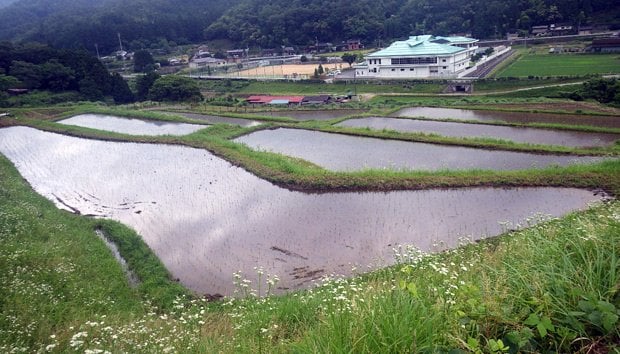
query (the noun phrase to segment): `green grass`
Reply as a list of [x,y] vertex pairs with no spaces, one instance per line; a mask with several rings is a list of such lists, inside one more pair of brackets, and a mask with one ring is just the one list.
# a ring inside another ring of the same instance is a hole
[[[464,352],[497,353],[502,346],[513,352],[558,352],[617,351],[620,338],[618,317],[620,310],[620,202],[610,202],[561,218],[541,223],[535,218],[528,221],[529,228],[475,244],[467,243],[455,250],[431,254],[404,245],[395,249],[397,265],[349,279],[335,278],[323,281],[323,286],[310,290],[257,299],[252,296],[211,304],[192,298],[162,296],[162,304],[150,305],[139,290],[131,289],[111,254],[93,232],[99,221],[73,215],[55,208],[52,203],[32,191],[8,160],[0,157],[0,352],[84,352],[99,350],[114,352],[153,353],[175,352],[194,353],[290,353],[343,352],[364,353]],[[104,221],[106,232],[117,234],[121,241],[132,233],[117,223]],[[237,279],[238,289],[247,294],[253,290],[243,285],[241,274]],[[272,275],[263,274],[263,287],[275,284]],[[154,272],[153,279],[166,280],[162,273]],[[152,288],[174,289],[164,282]],[[130,260],[136,255],[130,252],[126,254]]]
[[442,91],[444,85],[437,83],[426,83],[380,84],[364,83],[360,82],[356,84],[350,83],[339,83],[329,84],[321,82],[262,82],[254,81],[236,92],[247,94],[296,94],[300,95],[325,94],[344,95],[357,92],[358,94],[367,93],[438,93]]
[[[506,95],[511,95],[516,89],[520,89],[561,84],[565,84],[573,82],[582,82],[584,78],[534,78],[530,79],[526,78],[515,79],[487,79],[479,80],[474,83],[474,93],[490,93],[506,91],[511,91]],[[532,96],[535,97],[547,97],[547,95]]]
[[594,74],[607,74],[620,73],[620,57],[616,54],[523,54],[521,57],[496,75],[498,77],[520,77],[537,76],[541,77],[552,76],[580,76]]

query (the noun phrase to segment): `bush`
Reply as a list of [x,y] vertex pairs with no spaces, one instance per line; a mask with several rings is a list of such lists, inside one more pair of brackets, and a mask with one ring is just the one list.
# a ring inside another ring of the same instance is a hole
[[197,83],[193,80],[189,78],[173,75],[168,75],[170,76],[161,77],[154,82],[149,92],[149,99],[156,101],[201,101],[203,98]]

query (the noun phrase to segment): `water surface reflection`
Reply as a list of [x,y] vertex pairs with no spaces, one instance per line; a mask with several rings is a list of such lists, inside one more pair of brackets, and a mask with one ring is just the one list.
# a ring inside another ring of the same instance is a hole
[[137,231],[175,277],[192,290],[202,293],[232,293],[232,272],[253,273],[253,266],[263,266],[267,272],[281,276],[281,288],[306,287],[314,279],[328,273],[350,274],[352,265],[368,269],[392,263],[392,248],[399,244],[413,244],[425,250],[433,250],[433,244],[441,243],[446,247],[454,247],[461,236],[477,239],[501,233],[501,222],[521,223],[536,212],[558,216],[585,206],[598,198],[588,191],[563,188],[481,188],[449,190],[308,194],[281,189],[203,150],[177,146],[96,141],[64,136],[24,127],[0,128],[0,151],[10,159],[35,190],[55,202],[59,207],[121,221]]

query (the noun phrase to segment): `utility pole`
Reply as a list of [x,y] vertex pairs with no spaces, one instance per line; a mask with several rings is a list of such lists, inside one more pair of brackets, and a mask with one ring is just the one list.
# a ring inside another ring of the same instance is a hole
[[99,44],[95,43],[96,52],[98,60],[100,60],[100,55],[98,49],[98,45]]
[[122,52],[123,50],[121,38],[120,33],[117,33],[118,38],[120,47],[120,51]]

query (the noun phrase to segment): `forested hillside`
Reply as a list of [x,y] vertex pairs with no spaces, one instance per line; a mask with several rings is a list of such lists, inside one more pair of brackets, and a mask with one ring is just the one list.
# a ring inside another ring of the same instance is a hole
[[211,39],[227,37],[251,46],[273,46],[281,44],[308,44],[316,40],[324,42],[359,38],[368,43],[378,40],[389,40],[415,34],[430,33],[441,35],[463,32],[469,33],[478,38],[502,36],[508,31],[529,30],[533,25],[566,22],[577,25],[598,21],[593,15],[600,12],[618,11],[618,5],[606,0],[588,0],[584,1],[568,0],[467,0],[463,1],[443,0],[389,0],[380,2],[365,0],[353,2],[317,0],[311,2],[298,0],[275,0],[268,3],[258,0],[246,0],[231,9],[205,31],[206,38]]
[[[440,35],[455,33],[469,33],[478,38],[501,36],[510,31],[528,31],[532,26],[552,23],[589,24],[605,22],[613,27],[620,27],[620,8],[615,1],[595,0],[390,0],[376,2],[361,0],[355,2],[319,0],[310,1],[292,0],[274,0],[266,2],[261,0],[137,0],[133,1],[113,0],[17,0],[17,2],[0,10],[0,39],[39,41],[58,47],[83,47],[93,52],[96,43],[103,52],[118,48],[117,32],[134,50],[159,43],[163,39],[180,44],[208,40],[229,40],[233,45],[265,48],[283,45],[306,45],[316,42],[336,42],[349,39],[360,39],[367,44],[378,44],[413,34],[429,33]],[[601,15],[607,15],[607,20],[602,20]]]
[[118,32],[127,43],[134,41],[148,43],[164,39],[181,43],[203,41],[203,30],[220,16],[228,8],[236,4],[237,0],[134,0],[130,1],[116,0],[60,0],[51,2],[47,0],[18,0],[18,2],[0,11],[0,39],[39,41],[58,47],[83,47],[93,52],[96,43],[103,52],[118,49]]

